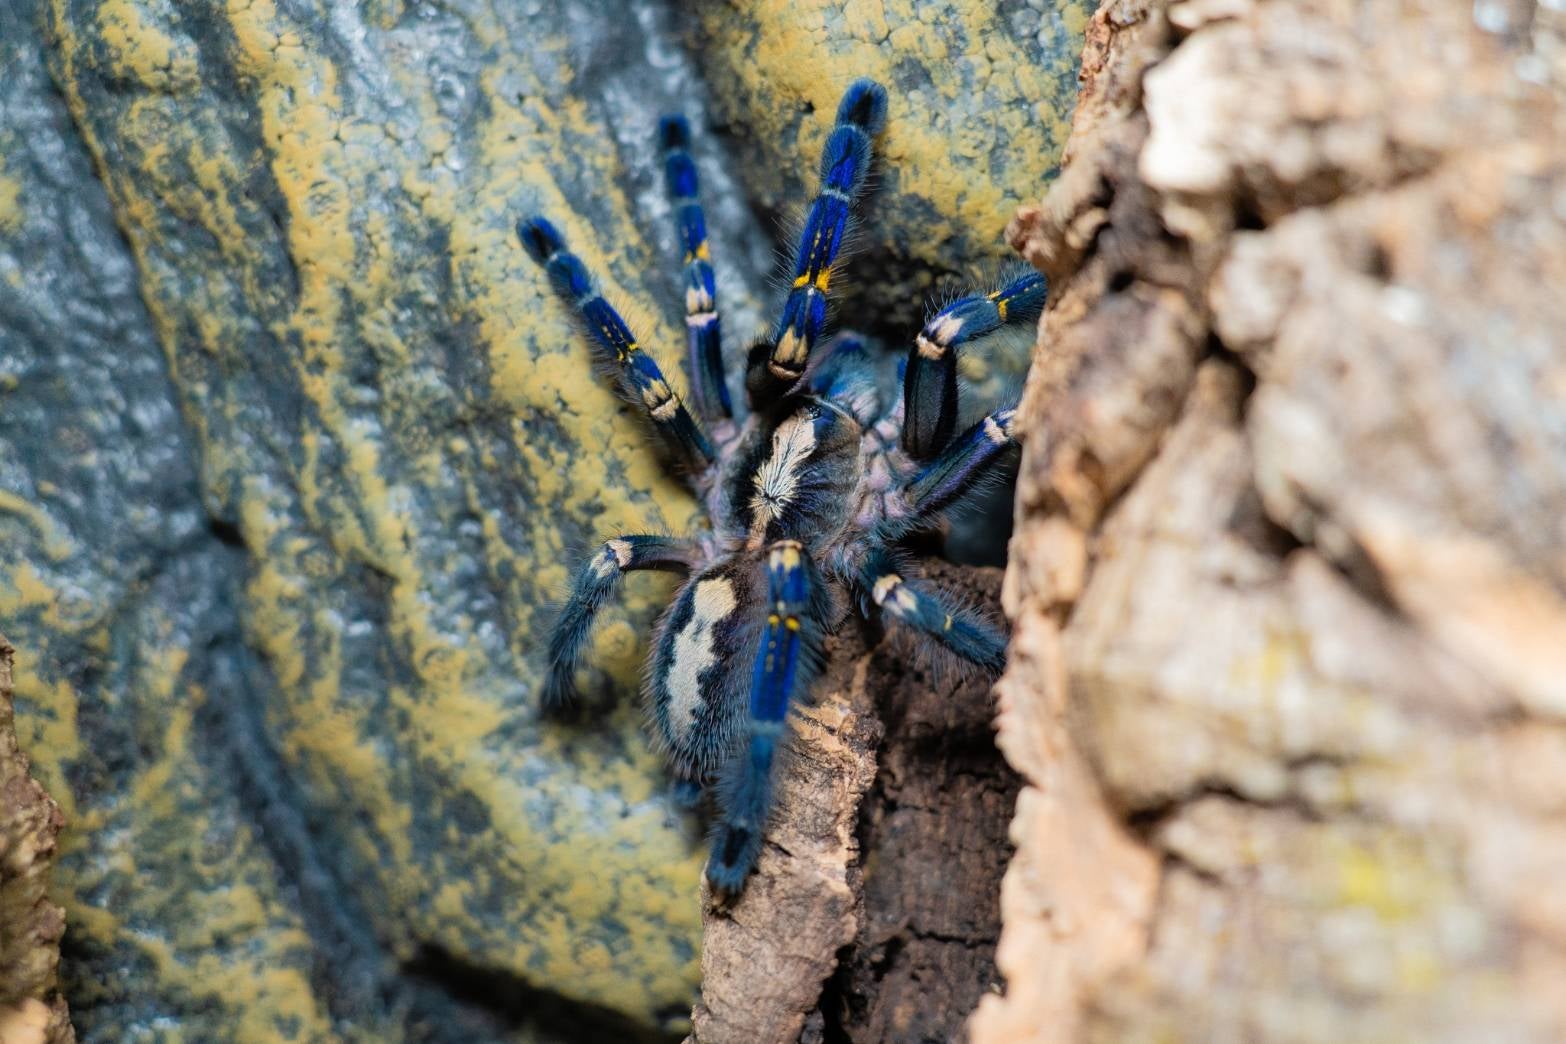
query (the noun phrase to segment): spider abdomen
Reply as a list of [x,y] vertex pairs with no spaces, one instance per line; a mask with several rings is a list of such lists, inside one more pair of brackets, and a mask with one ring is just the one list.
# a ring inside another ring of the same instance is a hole
[[648,681],[648,708],[658,738],[667,748],[681,778],[701,781],[722,764],[733,746],[744,712],[746,668],[753,657],[760,629],[753,607],[763,594],[758,588],[759,556],[744,552],[721,560],[693,577],[680,591],[659,628]]

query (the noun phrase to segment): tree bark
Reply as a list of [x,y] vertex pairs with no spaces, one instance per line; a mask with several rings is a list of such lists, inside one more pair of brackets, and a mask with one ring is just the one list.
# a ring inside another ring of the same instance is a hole
[[1566,912],[1551,885],[1566,862],[1566,658],[1566,367],[1561,354],[1566,268],[1566,160],[1547,12],[1514,5],[1486,13],[1455,5],[1211,2],[1106,4],[1090,27],[1079,106],[1063,177],[1012,225],[1012,242],[1053,278],[1024,409],[1027,439],[1007,597],[1018,640],[1002,691],[1002,746],[1028,779],[1012,831],[1020,846],[1003,891],[1005,997],[986,998],[972,1024],[974,1039],[1560,1040]]
[[14,648],[0,635],[0,1040],[7,1044],[64,1044],[75,1039],[57,979],[65,912],[47,898],[48,880],[63,819],[58,806],[31,774],[29,758],[19,748],[14,726],[12,671]]
[[[732,906],[705,902],[702,1000],[694,1012],[694,1040],[705,1042],[862,1040],[947,1041],[960,1032],[966,1015],[995,983],[994,952],[1000,930],[998,888],[1008,852],[1005,832],[1020,781],[993,745],[991,688],[986,679],[950,669],[901,635],[851,626],[830,642],[829,670],[812,705],[798,716],[766,849],[746,890]],[[929,561],[923,571],[938,585],[998,609],[1000,573]]]
[[[1000,746],[1026,782],[1015,804],[998,963],[1005,985],[985,996],[964,1030],[974,1040],[1554,1040],[1566,1035],[1566,909],[1555,888],[1566,853],[1566,413],[1566,174],[1562,16],[1540,5],[1124,0],[1105,4],[1089,27],[1078,105],[1061,177],[1008,230],[1012,244],[1052,280],[1022,413],[1026,444],[1004,601],[1015,631],[1010,666],[998,690]],[[839,945],[837,974],[812,1012],[813,983],[790,993],[789,1018],[733,1032],[698,1011],[700,1040],[929,1040],[939,1019],[912,1013],[905,977],[875,972],[908,956],[955,890],[984,881],[984,860],[954,860],[936,890],[920,875],[961,827],[929,820],[896,830],[899,789],[942,759],[891,745],[900,728],[881,700],[887,746],[857,754],[852,785],[808,786],[793,801],[829,796],[839,831],[862,799],[857,841],[835,846],[852,897],[831,907],[837,934],[812,936],[811,983]],[[788,952],[812,917],[808,903],[754,917],[743,952],[710,927],[704,969],[738,1003],[776,975],[761,950]],[[877,875],[902,893],[901,928],[874,912]],[[952,979],[931,959],[923,991],[940,996]],[[871,659],[863,687],[884,693],[883,661]],[[951,989],[947,1007],[965,1011],[973,995]]]

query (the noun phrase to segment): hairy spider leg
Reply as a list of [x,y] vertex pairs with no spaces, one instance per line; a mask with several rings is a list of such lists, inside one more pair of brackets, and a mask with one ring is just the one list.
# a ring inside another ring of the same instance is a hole
[[688,541],[652,535],[627,535],[605,541],[577,574],[569,600],[556,623],[549,642],[549,666],[541,700],[545,710],[555,710],[569,704],[575,696],[574,676],[597,612],[616,589],[626,572],[638,570],[688,571],[697,553]]
[[1004,275],[999,287],[988,293],[970,293],[957,298],[929,319],[909,350],[903,378],[904,423],[901,442],[904,450],[915,460],[930,460],[942,451],[951,438],[958,420],[957,353],[959,346],[1000,330],[1003,325],[1036,322],[1046,300],[1045,278],[1027,266],[1015,266]]
[[1005,666],[1006,639],[975,611],[950,604],[947,599],[922,581],[904,578],[886,550],[877,550],[867,556],[860,581],[881,611],[899,623],[932,639],[960,658],[976,665],[997,676]]
[[688,334],[688,363],[692,395],[698,415],[710,419],[733,417],[721,350],[720,320],[716,302],[715,281],[703,211],[699,201],[697,171],[689,151],[690,127],[682,115],[665,115],[659,122],[660,139],[665,152],[665,181],[674,211],[683,258],[685,315]]
[[1009,405],[990,413],[952,440],[938,456],[907,482],[903,492],[910,509],[904,530],[931,521],[988,476],[993,475],[995,466],[1009,457],[1017,443],[1013,429],[1016,413],[1015,405]]
[[697,472],[715,459],[710,444],[650,356],[641,349],[629,327],[609,302],[599,293],[584,263],[569,250],[558,230],[544,218],[535,216],[519,222],[516,233],[530,257],[545,269],[558,295],[576,311],[588,334],[596,361],[611,375],[619,392],[629,401],[643,409],[660,440],[676,464]]
[[849,86],[839,105],[836,122],[824,146],[819,171],[820,186],[806,218],[794,257],[792,283],[770,342],[765,339],[752,348],[747,364],[746,388],[754,407],[766,406],[788,392],[805,373],[814,344],[825,327],[830,279],[856,202],[864,187],[872,156],[872,141],[886,123],[887,96],[884,88],[873,81],[861,78]]
[[777,748],[783,740],[788,710],[795,696],[805,691],[819,670],[823,621],[825,617],[824,589],[809,555],[798,541],[780,540],[770,546],[767,565],[767,617],[754,665],[748,715],[741,744],[723,772],[718,791],[719,816],[711,839],[711,850],[706,874],[714,890],[724,895],[740,892],[759,855],[774,796],[774,770]]

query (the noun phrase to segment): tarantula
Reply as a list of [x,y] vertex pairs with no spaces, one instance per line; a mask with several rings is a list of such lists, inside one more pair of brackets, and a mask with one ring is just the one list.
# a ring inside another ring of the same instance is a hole
[[887,113],[887,91],[872,80],[858,80],[844,94],[820,161],[818,189],[795,247],[792,282],[774,330],[749,349],[743,381],[749,410],[736,413],[727,384],[715,284],[687,122],[677,115],[660,120],[666,177],[683,253],[689,372],[698,424],[552,223],[539,216],[518,222],[519,239],[582,323],[597,364],[646,419],[665,458],[686,478],[705,506],[710,528],[682,539],[629,534],[606,541],[581,569],[550,641],[551,664],[542,696],[546,710],[564,706],[574,695],[574,676],[596,613],[628,571],[651,569],[685,572],[688,578],[658,625],[646,683],[651,724],[673,763],[678,793],[693,804],[715,783],[716,814],[706,875],[719,895],[740,892],[759,855],[773,797],[774,763],[790,704],[805,693],[820,668],[822,641],[855,601],[866,614],[872,606],[987,673],[1000,672],[1006,639],[980,616],[908,575],[897,545],[915,531],[930,529],[1013,448],[1013,407],[994,410],[958,434],[958,347],[1010,324],[1033,323],[1044,305],[1045,283],[1032,269],[1011,271],[993,291],[959,296],[931,317],[908,350],[899,402],[882,411],[872,360],[861,342],[847,335],[826,339],[828,288]]

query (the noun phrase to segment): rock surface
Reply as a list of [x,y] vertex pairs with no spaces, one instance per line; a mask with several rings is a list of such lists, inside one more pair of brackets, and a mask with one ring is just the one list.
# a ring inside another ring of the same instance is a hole
[[766,213],[790,220],[810,178],[841,89],[856,76],[871,76],[889,86],[894,106],[878,167],[877,188],[864,225],[864,258],[849,286],[843,321],[905,338],[922,323],[925,303],[943,280],[985,278],[1012,257],[995,218],[1036,197],[1053,174],[1069,128],[1083,29],[1093,6],[1086,0],[732,0],[701,6],[696,41],[712,96],[714,117],[731,133],[748,188]]
[[[665,1033],[683,1026],[697,975],[699,847],[693,826],[671,810],[631,699],[649,625],[668,587],[638,576],[597,635],[591,689],[607,720],[570,729],[538,722],[531,707],[550,604],[564,587],[572,555],[609,531],[684,527],[695,508],[655,467],[510,233],[519,213],[547,211],[635,316],[648,344],[674,347],[672,232],[649,136],[656,112],[676,108],[737,135],[698,142],[726,308],[736,340],[758,324],[772,241],[749,205],[777,208],[825,129],[792,109],[803,84],[833,94],[852,73],[885,70],[896,85],[894,154],[865,241],[918,288],[993,258],[1007,201],[1034,195],[1060,144],[1048,129],[1029,132],[1029,171],[999,163],[1005,128],[950,112],[1021,114],[1028,91],[1055,113],[1081,19],[1004,3],[1005,31],[981,57],[979,14],[939,21],[887,4],[885,44],[870,4],[807,25],[776,5],[717,9],[687,26],[663,3],[168,3],[161,0],[22,0],[0,13],[0,535],[0,617],[18,649],[17,730],[67,817],[55,887],[69,924],[61,977],[83,1037],[118,1040],[162,1026],[195,1038],[317,1039],[344,1034],[484,1039]],[[727,73],[763,29],[777,89]],[[766,134],[770,155],[744,134],[790,119],[793,135]]]
[[987,998],[970,1025],[973,1039],[1561,1040],[1566,1025],[1558,983],[1566,969],[1566,922],[1553,884],[1566,860],[1566,703],[1566,440],[1565,297],[1540,290],[1566,282],[1566,114],[1534,35],[1484,6],[1124,0],[1105,4],[1089,28],[1080,102],[1062,176],[1041,203],[1018,214],[1011,238],[1053,278],[1024,411],[1027,437],[1006,602],[1018,635],[1002,694],[1002,746],[1028,779],[1012,829],[1019,848],[1003,890],[1005,997]]

